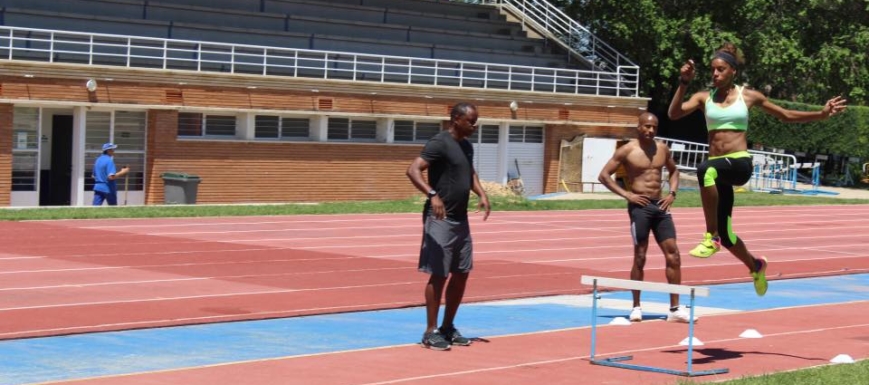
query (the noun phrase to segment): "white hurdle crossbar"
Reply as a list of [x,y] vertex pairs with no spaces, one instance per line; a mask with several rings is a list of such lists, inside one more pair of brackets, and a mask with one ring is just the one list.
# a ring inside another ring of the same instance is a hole
[[[592,364],[637,370],[671,374],[690,377],[726,373],[730,371],[726,368],[697,371],[693,370],[694,315],[694,306],[695,296],[708,297],[710,292],[708,288],[652,282],[639,281],[602,277],[588,276],[581,276],[581,284],[593,286],[593,300],[591,320],[591,345],[590,360]],[[690,311],[688,345],[687,371],[682,371],[648,366],[629,364],[621,362],[633,359],[633,356],[624,356],[601,359],[595,359],[597,316],[597,302],[599,298],[598,290],[599,286],[611,287],[634,290],[661,292],[673,294],[690,295],[689,307]]]

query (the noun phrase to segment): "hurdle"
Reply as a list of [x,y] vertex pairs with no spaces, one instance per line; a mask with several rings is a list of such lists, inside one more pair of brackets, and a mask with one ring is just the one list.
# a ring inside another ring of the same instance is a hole
[[[591,321],[591,343],[590,360],[591,364],[677,375],[690,377],[728,373],[728,368],[693,371],[694,317],[694,308],[695,296],[708,297],[709,293],[709,288],[669,284],[590,276],[581,276],[581,284],[593,286],[593,299]],[[601,359],[595,359],[596,345],[597,311],[599,295],[598,290],[599,286],[611,287],[634,290],[661,292],[673,294],[690,295],[689,307],[690,311],[688,346],[687,370],[685,371],[648,366],[629,364],[622,362],[633,359],[633,356],[624,356]]]

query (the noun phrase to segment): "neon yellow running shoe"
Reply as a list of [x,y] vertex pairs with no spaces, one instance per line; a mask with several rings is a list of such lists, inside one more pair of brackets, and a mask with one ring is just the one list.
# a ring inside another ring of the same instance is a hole
[[768,284],[766,278],[765,272],[768,266],[768,262],[766,257],[762,256],[757,260],[760,264],[757,271],[751,273],[754,281],[754,285],[756,292],[758,296],[764,296],[768,288]]
[[720,250],[721,246],[720,239],[719,237],[713,237],[711,233],[705,233],[704,240],[699,243],[696,247],[689,252],[689,254],[695,257],[702,258],[708,258]]

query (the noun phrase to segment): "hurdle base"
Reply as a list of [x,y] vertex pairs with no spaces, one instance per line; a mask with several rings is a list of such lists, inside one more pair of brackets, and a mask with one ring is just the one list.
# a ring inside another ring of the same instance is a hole
[[629,369],[635,370],[669,374],[690,377],[703,376],[708,375],[728,373],[729,369],[725,368],[719,369],[714,369],[698,371],[683,371],[647,366],[624,363],[622,361],[632,360],[634,356],[622,356],[603,359],[594,359],[590,360],[591,364]]

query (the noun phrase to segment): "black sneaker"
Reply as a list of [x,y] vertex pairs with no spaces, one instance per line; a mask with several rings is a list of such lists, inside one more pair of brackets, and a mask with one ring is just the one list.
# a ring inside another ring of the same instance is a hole
[[442,327],[438,329],[441,335],[442,334],[446,340],[450,342],[452,345],[467,346],[471,345],[472,341],[468,338],[464,337],[455,327]]
[[421,342],[423,346],[434,350],[445,351],[450,349],[450,343],[440,334],[438,330],[434,330],[436,331],[424,333],[423,337]]

